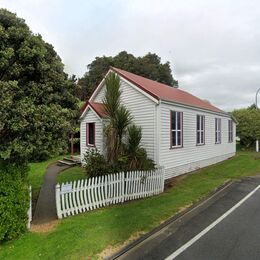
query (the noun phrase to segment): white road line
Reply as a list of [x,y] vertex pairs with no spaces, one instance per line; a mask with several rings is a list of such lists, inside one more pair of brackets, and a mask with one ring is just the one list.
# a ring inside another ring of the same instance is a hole
[[167,260],[171,260],[175,258],[183,252],[198,240],[208,232],[219,223],[224,219],[236,209],[249,198],[260,188],[260,185],[259,185],[235,205],[226,212],[211,224],[194,237],[185,244],[170,255],[166,258],[164,259]]

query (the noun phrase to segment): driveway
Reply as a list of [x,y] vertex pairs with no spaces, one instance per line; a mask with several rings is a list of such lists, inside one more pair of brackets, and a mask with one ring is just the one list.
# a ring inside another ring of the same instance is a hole
[[200,205],[153,235],[125,253],[118,258],[121,259],[181,259],[194,259],[198,260],[203,259],[219,259],[223,260],[228,259],[260,259],[260,178],[248,178],[240,182],[234,183],[220,193]]

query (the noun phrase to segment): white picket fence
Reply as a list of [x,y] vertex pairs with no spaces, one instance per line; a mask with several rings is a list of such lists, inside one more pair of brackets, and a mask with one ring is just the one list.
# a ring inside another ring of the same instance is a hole
[[32,216],[32,188],[33,187],[29,186],[29,208],[27,212],[28,218],[27,227],[29,230],[31,226]]
[[122,203],[126,201],[147,197],[158,194],[164,191],[164,169],[162,168],[153,171],[135,171],[124,173],[123,172],[104,176],[80,180],[68,183],[56,184],[56,205],[58,218],[63,218],[72,215],[92,210],[112,204]]

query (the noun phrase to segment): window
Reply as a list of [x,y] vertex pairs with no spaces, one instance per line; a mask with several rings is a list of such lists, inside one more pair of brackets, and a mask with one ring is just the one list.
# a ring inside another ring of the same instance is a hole
[[231,142],[229,143],[233,142],[233,121],[232,120],[228,120],[228,142]]
[[199,115],[197,115],[197,126],[196,131],[197,129],[196,134],[196,141],[197,145],[204,145],[205,143],[205,116]]
[[215,143],[217,144],[221,143],[221,119],[219,118],[215,118]]
[[183,113],[181,112],[171,111],[171,146],[172,148],[177,147],[182,147],[183,143],[183,138],[182,134],[183,122],[182,123],[183,117]]
[[95,146],[95,123],[87,123],[86,126],[86,142],[87,140],[86,144],[89,146]]

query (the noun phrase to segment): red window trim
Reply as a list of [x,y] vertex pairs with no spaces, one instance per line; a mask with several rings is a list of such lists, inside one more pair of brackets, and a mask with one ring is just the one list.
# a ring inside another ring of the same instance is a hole
[[[179,111],[175,111],[171,110],[170,113],[170,149],[174,149],[183,148],[183,112]],[[172,125],[172,113],[174,112],[180,112],[181,118],[181,145],[179,146],[172,146],[172,127],[171,129]]]
[[[95,147],[96,145],[96,141],[95,143],[96,139],[95,137],[96,135],[96,131],[95,122],[88,122],[90,123],[86,123],[86,146],[91,147]],[[94,132],[94,144],[90,144],[88,143],[89,139],[89,134],[88,136],[89,130],[89,124],[93,124]]]

